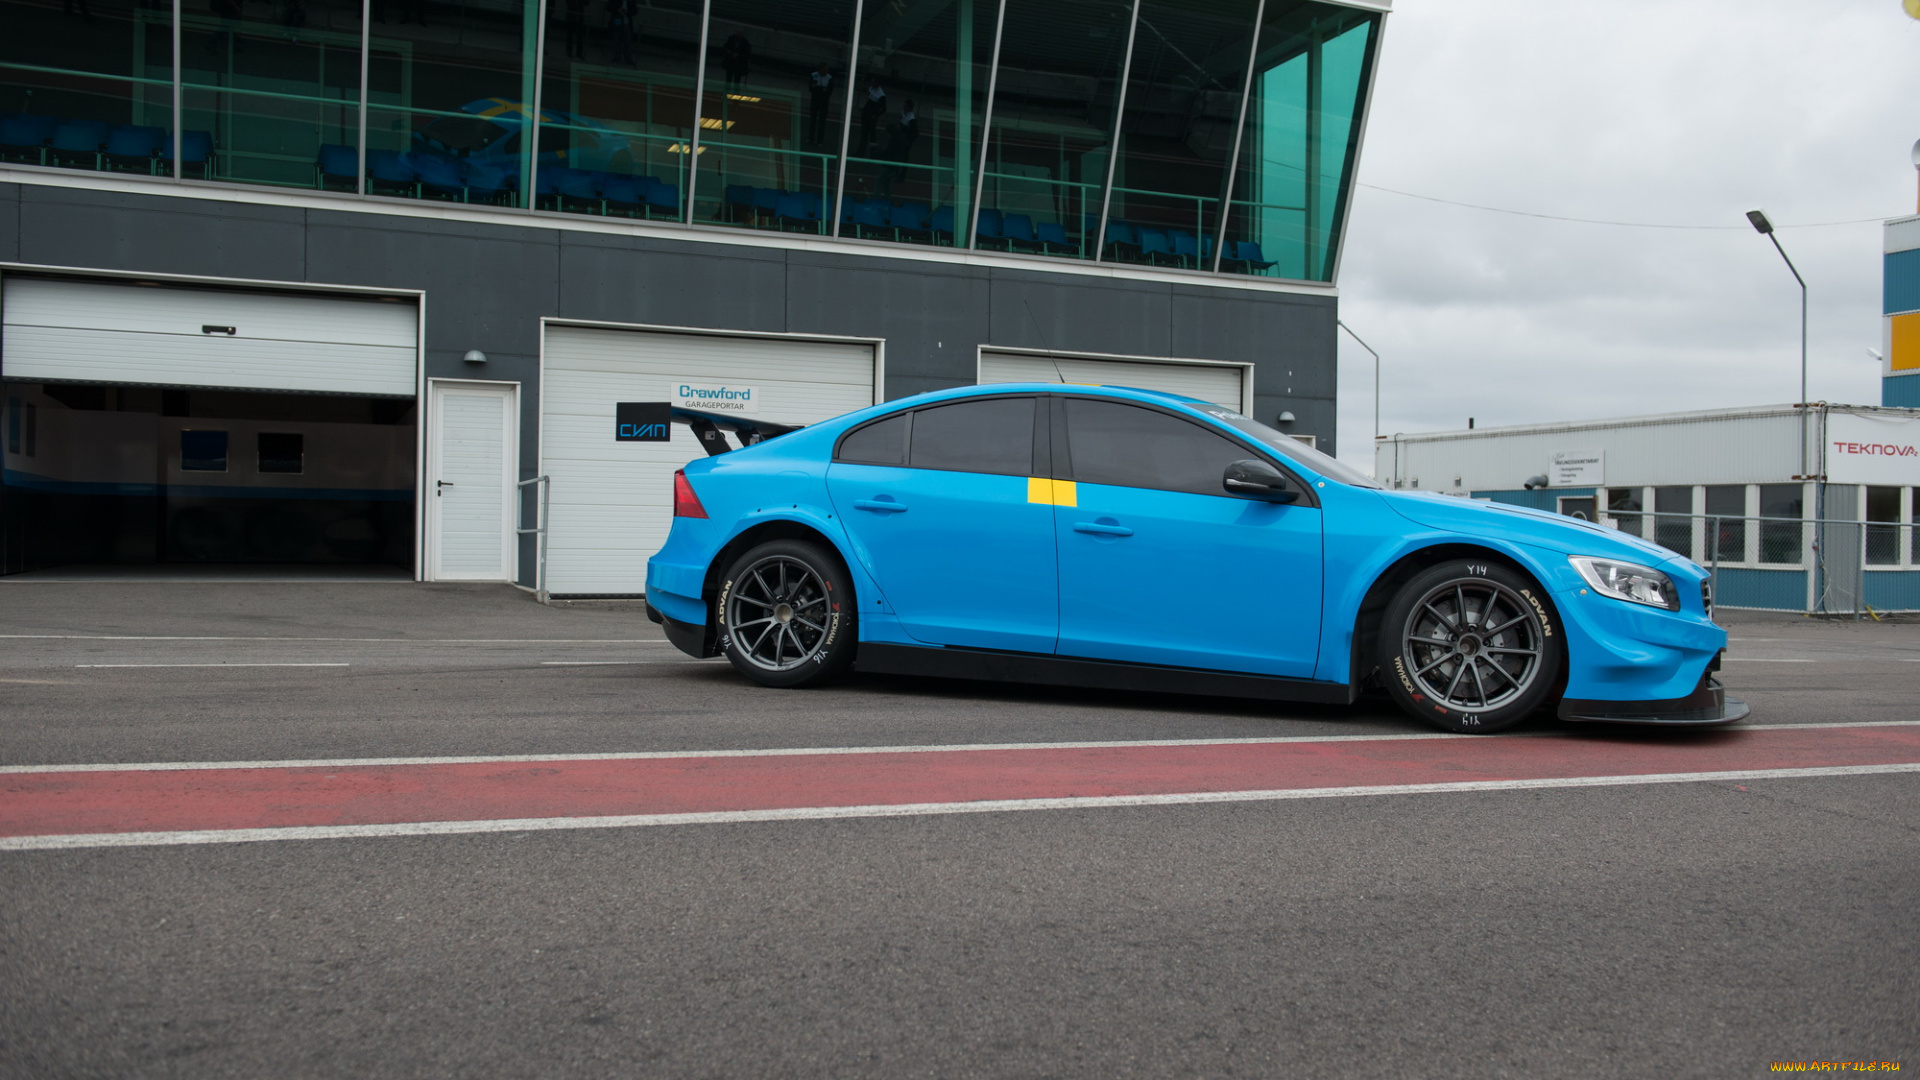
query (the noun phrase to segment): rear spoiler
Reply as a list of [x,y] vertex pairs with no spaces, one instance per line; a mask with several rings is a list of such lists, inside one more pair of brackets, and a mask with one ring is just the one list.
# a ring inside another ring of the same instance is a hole
[[804,425],[782,424],[673,406],[671,410],[672,422],[688,426],[698,438],[703,449],[711,457],[729,452],[734,449],[727,444],[721,432],[732,432],[739,444],[743,448],[801,429]]

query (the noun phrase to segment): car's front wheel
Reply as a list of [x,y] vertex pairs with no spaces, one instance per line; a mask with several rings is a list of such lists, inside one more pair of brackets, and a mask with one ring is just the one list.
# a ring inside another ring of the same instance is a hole
[[839,560],[813,543],[780,539],[755,546],[738,557],[726,571],[714,605],[720,650],[740,673],[765,686],[787,688],[818,684],[843,672],[852,662],[856,646],[851,586]]
[[1564,662],[1564,649],[1551,608],[1537,583],[1507,565],[1491,560],[1461,559],[1430,567],[1402,586],[1387,609],[1380,630],[1380,668],[1389,693],[1409,714],[1448,731],[1487,734],[1513,726],[1538,709],[1556,689]]

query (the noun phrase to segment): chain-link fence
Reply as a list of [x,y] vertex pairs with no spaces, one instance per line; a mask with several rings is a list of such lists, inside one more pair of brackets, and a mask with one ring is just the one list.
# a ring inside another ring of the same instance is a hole
[[[1920,609],[1920,566],[1916,566],[1911,524],[1834,519],[1601,511],[1600,522],[1657,543],[1706,567],[1712,575],[1716,606],[1860,615],[1872,612]],[[1829,511],[1852,509],[1830,504]]]

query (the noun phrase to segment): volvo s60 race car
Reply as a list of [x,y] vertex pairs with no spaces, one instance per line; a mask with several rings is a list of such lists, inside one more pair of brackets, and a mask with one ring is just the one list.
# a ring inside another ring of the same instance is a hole
[[[1376,685],[1413,716],[1452,732],[1495,732],[1551,704],[1565,720],[1722,724],[1749,714],[1714,678],[1727,634],[1711,621],[1706,572],[1684,557],[1619,531],[1556,514],[1422,493],[1384,490],[1358,471],[1230,409],[1177,395],[1117,387],[1005,384],[922,394],[798,429],[676,410],[711,454],[674,475],[674,522],[668,541],[647,566],[648,611],[678,648],[697,657],[723,655],[746,678],[771,688],[808,686],[857,670],[1345,704]],[[720,429],[734,430],[742,448],[728,448]]]

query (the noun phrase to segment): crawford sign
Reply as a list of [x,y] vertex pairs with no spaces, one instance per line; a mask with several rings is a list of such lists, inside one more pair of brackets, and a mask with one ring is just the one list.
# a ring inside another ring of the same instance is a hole
[[1845,414],[1836,412],[1829,415],[1824,450],[1826,474],[1829,482],[1901,486],[1920,484],[1920,418]]
[[673,382],[669,389],[670,400],[673,406],[727,414],[749,416],[758,415],[760,394],[759,388],[746,385],[703,382]]

